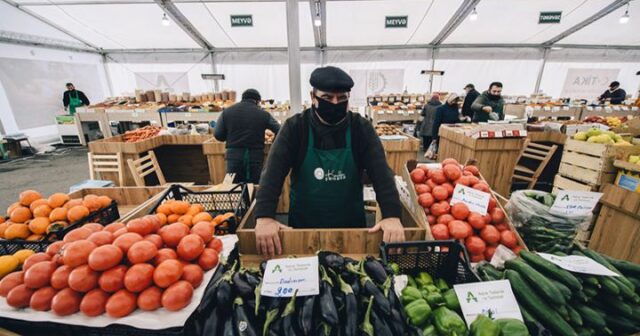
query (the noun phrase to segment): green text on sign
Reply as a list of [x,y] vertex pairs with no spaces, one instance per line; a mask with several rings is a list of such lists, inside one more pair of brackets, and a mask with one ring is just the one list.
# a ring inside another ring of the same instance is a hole
[[385,28],[407,28],[408,20],[408,16],[386,16],[385,19]]
[[231,26],[234,27],[252,27],[253,25],[252,15],[232,15],[230,16],[231,20]]
[[552,12],[540,12],[539,19],[539,24],[559,24],[561,20],[562,12],[563,11],[556,11]]

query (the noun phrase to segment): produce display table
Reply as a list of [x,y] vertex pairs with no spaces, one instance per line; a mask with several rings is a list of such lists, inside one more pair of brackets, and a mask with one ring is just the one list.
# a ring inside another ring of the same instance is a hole
[[600,116],[607,117],[612,116],[621,117],[630,116],[628,115],[636,116],[640,115],[640,108],[637,106],[615,105],[608,105],[606,106],[585,106],[582,113],[581,118],[583,119],[589,116]]
[[75,120],[75,124],[78,130],[79,137],[80,143],[84,146],[88,145],[84,135],[85,133],[83,123],[89,123],[94,122],[98,123],[99,129],[105,138],[111,137],[112,134],[106,114],[104,109],[96,108],[97,109],[87,108],[78,108],[74,116]]
[[420,110],[411,110],[397,109],[397,110],[373,108],[371,106],[367,106],[366,110],[366,114],[370,117],[374,125],[384,121],[388,122],[399,121],[406,121],[417,122],[420,116]]
[[391,139],[387,140],[383,137],[381,137],[382,146],[383,146],[387,162],[389,166],[395,175],[401,175],[403,168],[407,161],[416,159],[418,150],[419,150],[421,141],[420,140],[405,133],[402,134],[406,139]]
[[[209,184],[209,169],[206,158],[203,154],[203,143],[213,137],[209,135],[162,135],[134,143],[123,142],[123,137],[119,136],[91,142],[89,146],[89,152],[96,154],[107,154],[122,153],[123,157],[125,186],[135,186],[135,182],[126,163],[129,158],[135,160],[145,155],[149,150],[153,150],[156,155],[161,169],[167,182],[192,182],[202,185]],[[145,176],[147,184],[153,185],[158,183],[154,175]],[[105,173],[103,179],[118,181],[115,173]]]
[[160,126],[162,123],[159,115],[156,109],[141,109],[121,110],[106,110],[107,119],[109,123],[115,122],[116,123],[125,122],[140,123],[144,122],[148,122],[152,125],[156,126]]
[[193,122],[208,123],[212,121],[217,121],[218,117],[220,116],[221,112],[160,112],[159,115],[161,116],[162,124],[166,126],[170,123],[178,121],[185,122],[183,123]]
[[524,138],[504,138],[474,139],[464,134],[463,129],[444,125],[439,130],[440,138],[438,156],[440,158],[453,158],[464,164],[469,160],[477,160],[477,166],[490,186],[498,193],[502,195],[508,195],[511,187],[511,177],[519,155],[524,143]]
[[602,207],[599,214],[590,240],[589,247],[614,258],[627,260],[636,263],[640,263],[640,251],[637,246],[640,246],[640,193],[633,192],[611,184],[604,185],[603,194],[600,200]]

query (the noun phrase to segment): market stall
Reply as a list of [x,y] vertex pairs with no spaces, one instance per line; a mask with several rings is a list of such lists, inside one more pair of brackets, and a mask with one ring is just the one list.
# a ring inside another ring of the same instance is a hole
[[75,118],[75,124],[78,130],[80,143],[84,146],[89,142],[96,139],[89,135],[91,129],[95,132],[95,128],[91,128],[91,124],[98,124],[97,130],[101,131],[101,138],[110,137],[112,134],[106,114],[104,109],[100,108],[94,108],[80,107],[76,109]]

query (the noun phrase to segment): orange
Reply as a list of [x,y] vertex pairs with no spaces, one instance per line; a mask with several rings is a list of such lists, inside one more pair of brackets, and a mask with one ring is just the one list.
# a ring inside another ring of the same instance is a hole
[[63,193],[53,193],[48,199],[49,206],[52,208],[62,207],[66,202],[70,199],[68,195]]
[[157,213],[161,213],[167,216],[172,214],[172,212],[170,204],[164,203],[159,206],[158,207],[156,210]]
[[178,221],[190,227],[191,227],[193,223],[192,220],[193,217],[190,215],[184,215],[180,217],[179,217]]
[[83,200],[81,199],[72,199],[70,200],[64,204],[64,208],[69,209],[75,206],[82,205],[83,205]]
[[160,221],[161,225],[163,225],[167,224],[167,215],[166,215],[163,213],[157,213],[156,216]]
[[38,199],[30,204],[29,207],[32,212],[38,207],[42,205],[49,205],[49,202],[45,199]]
[[39,192],[32,190],[26,190],[19,194],[19,203],[25,206],[28,206],[33,202],[37,200],[42,198],[42,196]]
[[8,227],[11,223],[9,222],[2,222],[4,223],[0,223],[0,238],[5,238],[4,235],[5,232]]
[[178,221],[180,217],[180,215],[176,214],[169,214],[171,215],[167,216],[167,222],[168,224],[172,224]]
[[23,223],[32,218],[32,216],[31,212],[27,207],[19,206],[14,209],[10,214],[10,219],[12,222],[19,223]]
[[7,215],[10,215],[13,210],[18,207],[21,206],[19,202],[16,202],[12,204],[7,208]]
[[66,221],[67,217],[67,210],[66,206],[61,208],[57,208],[53,209],[49,216],[49,218],[51,222],[60,221]]
[[9,225],[5,231],[4,233],[5,239],[11,240],[16,239],[25,239],[31,235],[31,233],[27,225],[25,224],[18,223],[14,223],[10,225]]
[[4,223],[5,222],[5,218],[1,216],[0,217],[0,224]]
[[101,207],[101,202],[99,201],[97,196],[93,195],[87,195],[84,199],[82,203],[90,212],[94,212],[100,209]]
[[224,216],[222,215],[218,215],[212,220],[215,225],[218,225],[224,221]]
[[188,202],[182,201],[176,201],[170,205],[171,207],[172,213],[180,215],[185,215],[188,211],[190,206]]
[[74,223],[82,219],[90,214],[90,210],[85,206],[80,205],[78,206],[73,207],[67,211],[67,219],[68,219],[70,223]]
[[112,202],[112,200],[110,197],[102,195],[104,196],[98,196],[97,200],[100,204],[100,208],[105,208],[109,206]]
[[38,206],[33,210],[33,216],[36,217],[48,217],[52,210],[47,204],[42,205]]
[[198,223],[203,221],[207,221],[208,222],[212,221],[212,217],[209,213],[205,212],[201,212],[193,216],[192,221],[194,223]]
[[27,241],[37,241],[43,239],[43,235],[33,234],[26,238]]
[[48,217],[37,217],[35,218],[29,222],[28,226],[31,232],[35,234],[42,234],[46,233],[47,229],[51,223]]
[[186,214],[193,216],[199,213],[204,212],[204,207],[200,204],[194,204],[190,206],[189,209]]

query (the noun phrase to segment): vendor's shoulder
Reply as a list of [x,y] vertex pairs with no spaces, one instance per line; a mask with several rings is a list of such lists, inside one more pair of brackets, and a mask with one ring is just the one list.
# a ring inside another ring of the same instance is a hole
[[360,114],[356,112],[351,112],[351,121],[352,125],[356,125],[364,127],[373,127],[372,123],[367,119]]

